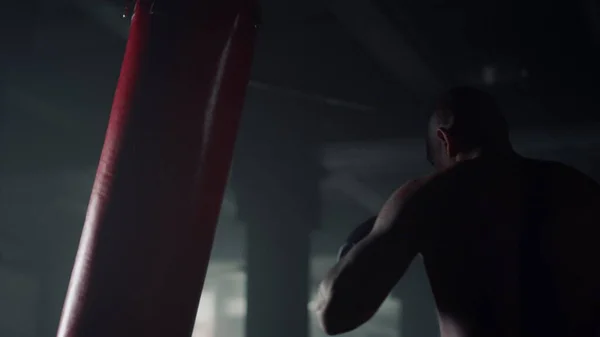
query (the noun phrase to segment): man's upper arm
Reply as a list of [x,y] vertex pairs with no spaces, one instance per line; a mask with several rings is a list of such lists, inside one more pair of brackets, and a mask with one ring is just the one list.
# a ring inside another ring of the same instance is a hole
[[329,328],[337,333],[345,332],[355,328],[370,318],[376,311],[419,252],[420,233],[419,226],[423,225],[422,220],[419,216],[419,206],[407,201],[421,185],[421,181],[411,181],[396,191],[382,207],[371,233],[354,247],[330,272],[322,286],[329,289],[329,298],[323,303],[322,318],[324,327]]
[[[406,224],[399,223],[401,217],[408,213],[415,213],[414,210],[406,207],[406,203],[411,196],[421,187],[422,183],[420,180],[412,180],[405,184],[394,192],[382,207],[375,223],[373,231],[386,231],[394,229],[399,230],[406,230],[412,226],[416,226],[416,224],[404,223]],[[417,214],[412,214],[411,217],[413,217]],[[418,219],[410,219],[414,221]],[[409,204],[409,207],[414,206]]]
[[557,259],[563,271],[563,278],[568,279],[572,287],[584,298],[590,299],[594,297],[600,307],[600,275],[595,271],[600,250],[596,240],[600,235],[600,185],[590,177],[570,167],[561,164],[557,167],[552,180],[557,187],[553,193],[556,200],[553,219],[556,223],[553,234],[555,249],[569,258]]

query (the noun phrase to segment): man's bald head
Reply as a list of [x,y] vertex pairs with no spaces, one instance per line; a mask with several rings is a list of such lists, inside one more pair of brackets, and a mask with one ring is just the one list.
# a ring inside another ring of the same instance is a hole
[[456,87],[443,94],[436,103],[433,114],[430,119],[427,141],[427,152],[428,160],[438,168],[442,169],[451,165],[458,160],[461,155],[468,155],[490,149],[506,149],[510,147],[507,123],[500,111],[494,98],[489,94],[481,90],[470,87]]

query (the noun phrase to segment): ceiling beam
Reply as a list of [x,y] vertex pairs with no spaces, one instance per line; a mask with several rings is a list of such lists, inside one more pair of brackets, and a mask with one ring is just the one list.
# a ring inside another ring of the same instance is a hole
[[[395,171],[402,167],[421,168],[427,169],[428,165],[425,159],[425,143],[423,138],[411,138],[389,141],[344,142],[337,144],[330,144],[322,148],[321,158],[324,168],[332,172],[365,172],[373,174]],[[600,125],[585,125],[587,126],[572,127],[568,130],[516,130],[511,133],[511,138],[516,151],[526,156],[537,156],[565,149],[575,149],[600,148],[600,135],[597,131]]]
[[421,99],[428,99],[439,94],[443,87],[443,83],[423,60],[419,54],[408,42],[389,19],[369,0],[333,0],[329,8],[342,25],[355,37],[379,64],[397,78],[409,92],[413,92]]
[[347,173],[341,173],[337,174],[333,174],[321,182],[321,187],[327,191],[336,190],[342,192],[356,202],[358,206],[362,207],[369,212],[373,214],[377,214],[385,201],[385,198],[379,193],[366,184],[360,181],[357,177]]
[[[102,24],[111,31],[124,39],[127,39],[129,34],[129,19],[123,18],[123,14],[125,13],[125,5],[121,8],[106,0],[70,0],[71,2],[90,16]],[[124,0],[122,4],[126,4]]]

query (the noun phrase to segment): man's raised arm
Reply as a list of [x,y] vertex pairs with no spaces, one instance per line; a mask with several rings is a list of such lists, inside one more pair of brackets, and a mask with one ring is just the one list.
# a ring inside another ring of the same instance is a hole
[[332,335],[344,333],[355,329],[370,319],[376,312],[419,251],[420,232],[421,219],[418,205],[406,205],[405,201],[421,186],[420,181],[414,180],[404,185],[395,192],[383,206],[371,231],[364,239],[356,244],[329,272],[319,287],[316,313],[321,326],[327,334]]

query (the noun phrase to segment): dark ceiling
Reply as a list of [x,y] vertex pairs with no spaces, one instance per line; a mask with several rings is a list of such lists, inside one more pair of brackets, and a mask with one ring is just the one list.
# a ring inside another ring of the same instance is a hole
[[[322,0],[262,0],[263,24],[260,29],[245,109],[247,116],[258,110],[272,110],[274,127],[284,127],[292,115],[312,121],[299,135],[316,135],[326,149],[332,143],[382,142],[412,144],[411,153],[422,150],[421,141],[432,100],[444,88],[460,84],[482,86],[496,95],[505,109],[509,121],[520,133],[572,134],[589,135],[578,131],[583,125],[593,129],[600,121],[595,94],[598,71],[598,8],[593,0],[562,2],[518,1],[460,1]],[[2,51],[0,55],[0,83],[2,90],[0,118],[0,147],[3,170],[17,173],[69,169],[93,170],[98,159],[127,36],[128,22],[122,17],[127,0],[32,0],[28,1],[4,1],[5,8],[1,13]],[[242,129],[261,121],[246,121]]]
[[[339,141],[414,137],[420,135],[430,102],[441,89],[455,84],[471,84],[485,86],[500,98],[513,125],[545,127],[555,121],[576,124],[584,120],[600,120],[594,100],[595,78],[598,73],[598,15],[593,16],[594,0],[545,2],[537,1],[410,1],[373,0],[285,1],[261,0],[264,21],[255,57],[249,96],[264,91],[307,103],[318,116],[315,126],[327,141]],[[4,1],[9,9],[3,10],[3,83],[10,100],[17,100],[17,109],[24,109],[35,122],[68,129],[84,143],[86,134],[95,137],[104,130],[127,33],[127,22],[120,17],[127,0],[38,1]],[[5,125],[15,122],[16,116],[5,117]],[[97,147],[99,140],[90,141]],[[7,108],[3,115],[12,114]]]
[[[398,163],[406,160],[396,145],[411,146],[409,153],[419,153],[431,102],[442,89],[459,83],[481,86],[496,94],[505,109],[509,121],[520,134],[546,134],[548,141],[572,134],[585,139],[590,132],[579,132],[583,125],[593,130],[600,121],[595,95],[595,79],[598,75],[598,13],[593,0],[562,2],[518,1],[441,1],[435,0],[404,2],[385,0],[262,0],[263,24],[260,29],[245,109],[247,116],[262,110],[272,110],[272,127],[291,127],[290,118],[311,120],[297,135],[317,135],[326,150],[330,143],[361,149],[394,147],[381,155],[392,160],[369,159],[370,166],[389,165],[388,171],[398,172]],[[0,22],[3,49],[0,55],[0,83],[2,90],[0,122],[0,149],[2,156],[1,170],[15,173],[72,170],[93,171],[98,159],[127,36],[128,22],[122,18],[127,0],[32,0],[28,1],[6,1]],[[262,122],[248,118],[241,128],[247,130]],[[373,172],[388,182],[389,174],[376,167]],[[382,151],[372,149],[370,156]]]

